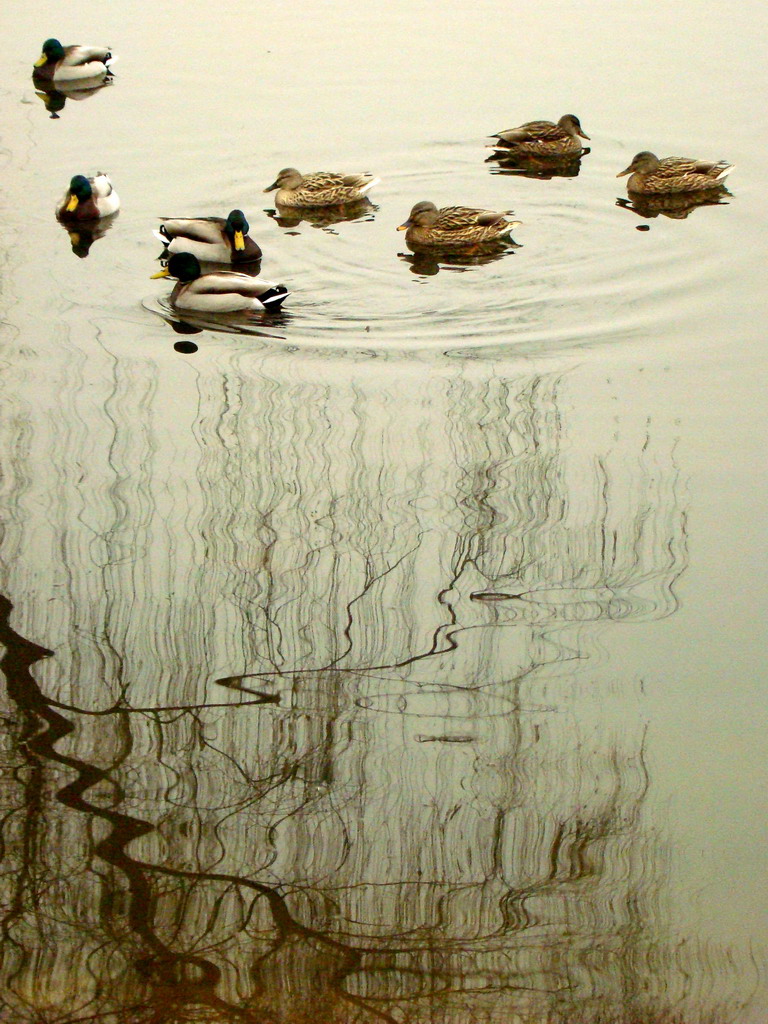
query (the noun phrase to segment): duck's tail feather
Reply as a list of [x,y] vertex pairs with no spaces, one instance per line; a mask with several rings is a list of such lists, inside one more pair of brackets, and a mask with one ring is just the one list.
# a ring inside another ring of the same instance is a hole
[[271,310],[279,309],[290,293],[284,285],[279,284],[270,288],[259,296],[259,301],[267,308]]

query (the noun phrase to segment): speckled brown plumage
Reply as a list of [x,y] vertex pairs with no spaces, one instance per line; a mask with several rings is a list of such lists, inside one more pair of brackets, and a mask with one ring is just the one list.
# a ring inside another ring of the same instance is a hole
[[397,230],[406,230],[406,242],[410,245],[420,246],[431,245],[449,248],[471,246],[500,240],[506,237],[519,222],[505,219],[510,210],[500,212],[457,206],[438,209],[433,202],[423,201],[413,207],[408,218]]
[[630,175],[627,184],[628,192],[652,195],[657,194],[689,192],[716,189],[722,187],[727,176],[734,167],[725,161],[708,162],[687,158],[665,158],[660,160],[652,152],[644,151],[636,155],[628,167],[616,176]]
[[352,174],[344,174],[332,172],[316,172],[304,175],[294,168],[286,168],[280,171],[275,181],[263,191],[268,192],[277,190],[275,201],[281,207],[314,207],[344,204],[360,200],[380,179],[368,173]]
[[500,153],[515,153],[533,156],[566,156],[580,153],[583,149],[580,139],[590,139],[582,130],[578,117],[570,113],[560,118],[556,124],[548,121],[534,121],[491,135],[497,141],[489,147]]

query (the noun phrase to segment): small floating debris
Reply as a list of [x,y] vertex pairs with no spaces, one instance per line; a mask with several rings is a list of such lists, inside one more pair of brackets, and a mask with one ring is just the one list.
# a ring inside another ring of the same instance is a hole
[[649,231],[650,229],[650,225],[644,224],[640,224],[642,225],[636,225],[636,230],[641,231]]
[[417,742],[422,743],[440,742],[443,743],[471,743],[476,741],[477,737],[473,735],[460,734],[456,735],[427,735],[419,734],[415,737]]
[[513,593],[489,591],[479,591],[470,594],[470,599],[475,601],[492,602],[520,599],[523,595]]

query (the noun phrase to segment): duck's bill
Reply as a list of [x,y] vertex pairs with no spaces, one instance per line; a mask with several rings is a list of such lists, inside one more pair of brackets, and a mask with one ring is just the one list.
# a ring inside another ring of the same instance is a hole
[[243,232],[241,231],[235,231],[234,236],[234,244],[235,250],[240,251],[245,251],[245,246]]
[[397,227],[397,231],[406,231],[411,225],[411,221],[407,221]]
[[72,194],[66,206],[66,212],[73,212],[77,207],[79,203],[78,197]]
[[631,165],[624,170],[616,175],[617,178],[624,176],[630,173],[632,169]]
[[37,68],[41,67],[47,63],[47,56],[43,53],[34,64],[34,67]]
[[155,279],[166,278],[170,275],[167,267],[164,267],[162,270],[150,276],[150,279]]
[[578,135],[582,138],[586,140],[591,141],[591,138],[585,133],[581,130],[578,130]]
[[278,182],[276,181],[269,186],[264,189],[264,193],[267,193],[272,191],[278,188]]

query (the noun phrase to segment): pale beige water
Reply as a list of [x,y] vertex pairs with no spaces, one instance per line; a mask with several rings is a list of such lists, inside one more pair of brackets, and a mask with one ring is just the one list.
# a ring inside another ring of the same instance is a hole
[[[765,403],[764,10],[757,5],[404,4],[188,5],[173,3],[4,11],[2,263],[3,468],[2,615],[3,666],[3,1021],[203,1021],[594,1022],[655,1020],[761,1022],[766,1019]],[[263,271],[292,288],[282,319],[180,337],[162,318],[168,284],[149,281],[159,248],[149,233],[161,214],[224,213],[242,206],[265,253]],[[421,198],[515,210],[519,248],[485,264],[414,263],[395,228]],[[736,162],[728,204],[645,220],[615,203],[626,194],[615,174],[641,149]],[[262,188],[288,165],[379,173],[372,209],[351,223],[280,225]],[[505,174],[485,160],[485,135],[522,121],[574,111],[593,140],[576,176],[540,180]],[[120,56],[114,84],[49,116],[28,75],[43,38],[110,44]],[[124,204],[111,229],[79,260],[51,211],[72,173],[110,172]]]

